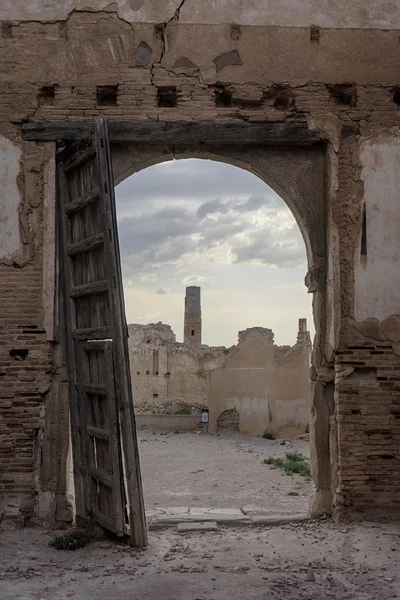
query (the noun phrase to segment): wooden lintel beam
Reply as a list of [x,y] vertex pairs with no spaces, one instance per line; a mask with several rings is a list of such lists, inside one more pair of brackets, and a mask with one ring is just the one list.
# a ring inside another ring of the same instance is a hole
[[[165,144],[182,147],[197,144],[209,146],[224,145],[246,146],[253,145],[286,145],[308,146],[317,144],[324,141],[318,133],[310,130],[305,121],[297,122],[252,123],[232,122],[163,122],[129,122],[109,121],[108,125],[111,142],[125,142],[145,144]],[[93,127],[92,123],[30,123],[23,125],[23,139],[29,141],[70,141],[85,137]]]

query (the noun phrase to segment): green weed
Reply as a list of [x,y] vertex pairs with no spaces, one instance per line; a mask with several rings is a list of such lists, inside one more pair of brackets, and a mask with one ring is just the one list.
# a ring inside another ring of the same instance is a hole
[[284,457],[275,458],[269,457],[264,459],[264,463],[276,468],[282,469],[286,474],[291,476],[295,474],[302,476],[309,480],[311,479],[310,467],[308,459],[303,455],[299,453],[287,452]]
[[56,537],[48,544],[58,550],[67,550],[72,551],[76,550],[85,546],[93,539],[93,535],[88,532],[82,532],[78,531]]

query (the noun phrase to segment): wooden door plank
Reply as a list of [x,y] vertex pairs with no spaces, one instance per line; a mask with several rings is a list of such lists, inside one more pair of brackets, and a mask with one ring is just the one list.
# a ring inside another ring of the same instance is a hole
[[81,426],[82,446],[82,452],[85,458],[86,472],[85,491],[86,513],[92,516],[96,503],[96,487],[93,482],[89,477],[91,469],[95,467],[95,455],[92,440],[87,436],[86,429],[88,423],[90,423],[89,408],[86,398],[86,394],[84,390],[84,384],[90,376],[89,373],[90,369],[87,355],[81,347],[78,341],[74,341],[75,351],[77,360],[76,367],[77,380],[76,387],[79,399],[79,413]]
[[109,516],[102,512],[98,510],[97,509],[94,513],[95,520],[103,527],[112,531],[114,526],[113,521]]
[[88,340],[97,340],[112,339],[112,329],[106,325],[101,327],[86,328],[76,329],[72,329],[71,334],[72,338],[83,341]]
[[121,441],[119,433],[118,420],[119,409],[117,399],[115,396],[116,392],[116,383],[114,379],[114,363],[113,349],[115,342],[112,344],[108,343],[105,349],[107,393],[108,399],[107,405],[110,431],[114,433],[110,438],[110,451],[113,465],[112,484],[114,494],[114,504],[115,522],[117,526],[116,534],[120,535],[124,535],[125,531],[124,517],[123,496],[122,490],[123,486],[122,465],[121,454],[122,450]]
[[[83,350],[94,350],[103,351],[104,349],[104,339],[102,338],[98,340],[93,340],[87,341],[85,340],[80,342],[80,345]],[[103,384],[105,389],[105,384]],[[92,385],[94,384],[89,384]]]
[[109,286],[109,281],[107,279],[85,284],[79,286],[75,286],[71,288],[71,292],[70,294],[72,298],[78,298],[107,291]]
[[86,428],[87,433],[91,436],[95,438],[102,439],[108,441],[110,438],[110,434],[108,430],[95,427],[91,425],[87,425]]
[[104,233],[98,233],[88,238],[86,238],[78,242],[71,244],[67,244],[67,252],[70,257],[74,256],[81,253],[86,252],[101,246],[104,244]]
[[107,394],[107,387],[105,384],[97,383],[91,383],[93,382],[87,383],[85,382],[83,385],[83,389],[86,393],[90,393],[95,395],[99,395],[106,396]]
[[86,146],[84,146],[75,152],[69,159],[64,162],[63,166],[63,170],[66,175],[72,171],[79,167],[84,163],[95,156],[95,149],[89,137]]
[[67,361],[70,396],[70,409],[72,446],[74,477],[76,514],[85,518],[89,517],[85,491],[87,476],[87,468],[86,457],[83,451],[84,439],[84,432],[81,426],[82,425],[79,406],[79,393],[76,387],[77,383],[75,347],[71,337],[71,332],[76,319],[73,302],[70,297],[71,277],[70,259],[66,253],[67,238],[66,223],[63,217],[63,207],[68,200],[68,189],[64,173],[58,167],[57,172],[57,199],[59,219],[61,260],[63,277],[64,305],[66,340]]
[[113,480],[111,476],[106,474],[104,471],[100,470],[95,467],[90,467],[89,471],[90,477],[108,487],[111,488],[113,487]]
[[64,209],[66,214],[68,215],[81,209],[98,200],[99,194],[99,188],[95,188],[66,204]]
[[106,255],[109,261],[109,271],[113,276],[114,285],[112,289],[112,313],[115,337],[113,341],[114,369],[117,396],[120,412],[120,423],[122,434],[128,492],[129,516],[131,532],[131,543],[136,546],[147,546],[147,534],[138,449],[130,375],[129,356],[126,319],[122,283],[121,263],[119,249],[111,158],[107,124],[105,120],[100,118],[95,120],[98,163],[98,171],[103,177],[104,186],[100,181],[100,186],[107,229],[105,237]]

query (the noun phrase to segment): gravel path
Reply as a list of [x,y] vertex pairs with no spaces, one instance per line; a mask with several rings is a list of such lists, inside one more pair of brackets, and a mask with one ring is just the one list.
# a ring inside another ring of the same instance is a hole
[[300,476],[288,476],[278,469],[274,469],[263,463],[263,459],[269,456],[275,457],[284,455],[288,451],[297,451],[309,457],[309,443],[303,440],[291,440],[290,446],[280,444],[282,440],[273,441],[236,433],[222,433],[218,435],[206,435],[195,433],[162,434],[149,431],[138,431],[139,447],[146,508],[151,510],[160,507],[186,507],[241,508],[250,514],[291,514],[308,512],[308,499],[312,490],[312,483]]

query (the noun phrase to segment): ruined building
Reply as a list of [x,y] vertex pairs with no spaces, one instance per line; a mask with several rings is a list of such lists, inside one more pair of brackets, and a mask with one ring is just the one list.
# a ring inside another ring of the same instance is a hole
[[305,319],[299,319],[299,330],[295,346],[275,346],[272,330],[256,326],[239,332],[238,344],[231,347],[211,347],[201,344],[201,316],[200,287],[187,287],[186,291],[184,321],[184,343],[178,343],[170,326],[162,323],[143,325],[129,325],[129,352],[134,403],[137,413],[186,414],[190,413],[200,415],[201,408],[209,408],[210,430],[216,430],[222,414],[233,409],[237,415],[238,427],[242,432],[259,435],[269,432],[275,435],[292,435],[304,433],[309,424],[309,374],[311,343]]
[[[215,158],[251,171],[273,188],[290,207],[304,238],[308,264],[306,286],[313,299],[315,335],[311,374],[311,467],[315,489],[310,506],[311,514],[398,516],[400,488],[400,361],[399,220],[400,101],[399,52],[400,4],[394,0],[332,0],[321,9],[321,0],[268,0],[168,1],[33,0],[29,2],[2,2],[0,6],[0,336],[0,510],[12,502],[25,518],[61,523],[71,517],[65,497],[70,417],[77,513],[82,519],[105,523],[120,534],[124,529],[122,502],[119,472],[127,468],[134,543],[146,544],[139,464],[128,378],[127,342],[121,290],[113,186],[144,167],[175,157]],[[116,454],[105,454],[109,463],[93,468],[93,448],[96,443],[109,447],[110,439]],[[97,402],[103,409],[104,427],[80,407]],[[106,498],[107,515],[99,509],[99,492]],[[119,440],[131,460],[122,463]],[[121,430],[115,428],[116,410],[121,417]]]

